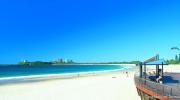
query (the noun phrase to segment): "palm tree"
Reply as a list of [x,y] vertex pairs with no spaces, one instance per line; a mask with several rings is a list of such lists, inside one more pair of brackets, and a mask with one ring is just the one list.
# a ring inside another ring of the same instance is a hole
[[179,52],[180,49],[177,47],[172,47],[171,50],[178,50]]

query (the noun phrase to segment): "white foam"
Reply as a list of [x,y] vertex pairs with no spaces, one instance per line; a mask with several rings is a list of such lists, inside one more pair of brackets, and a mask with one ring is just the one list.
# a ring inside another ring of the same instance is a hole
[[131,69],[133,67],[125,66],[120,66],[123,68],[119,69],[110,70],[96,71],[82,72],[68,73],[54,74],[50,74],[36,75],[21,76],[9,77],[4,77],[0,78],[0,81],[4,81],[19,80],[28,79],[39,78],[43,78],[54,77],[58,77],[63,76],[61,77],[66,76],[75,76],[79,75],[92,74],[100,73],[111,72],[119,71]]

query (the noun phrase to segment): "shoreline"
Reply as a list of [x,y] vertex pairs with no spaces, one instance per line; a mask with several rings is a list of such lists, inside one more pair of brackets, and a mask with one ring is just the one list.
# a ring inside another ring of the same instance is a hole
[[125,66],[121,69],[109,70],[99,71],[83,72],[70,73],[56,74],[50,74],[34,75],[22,76],[8,77],[4,77],[0,78],[0,85],[12,84],[21,83],[26,83],[38,81],[52,80],[61,79],[59,80],[64,79],[69,79],[82,77],[97,76],[102,75],[106,75],[116,73],[120,73],[128,71],[134,71],[136,68],[128,66]]
[[95,64],[91,63],[93,64],[51,64],[54,65],[114,65],[127,66],[136,66],[136,64]]
[[136,64],[98,64],[94,63],[94,64],[93,63],[85,64],[77,63],[73,63],[75,64],[51,64],[37,65],[24,65],[12,64],[8,64],[0,65],[0,67],[3,66],[50,66],[48,65],[53,66],[57,66],[55,65],[63,66],[67,66],[65,65],[69,66],[67,65],[115,65],[128,66],[136,66]]
[[[55,77],[57,76],[52,77],[40,78],[26,80],[26,82],[15,83],[9,84],[0,84],[0,100],[19,100],[23,99],[30,100],[86,100],[122,100],[141,100],[141,99],[138,95],[134,82],[134,74],[138,71],[138,67],[132,67],[132,69],[128,69],[116,71],[103,72],[97,73],[82,74],[78,76],[60,77]],[[180,65],[178,66],[172,65],[168,65],[164,68],[169,71],[180,71]],[[126,71],[128,71],[128,75],[127,76]],[[150,68],[152,67],[150,66],[146,66]]]
[[23,99],[30,100],[121,100],[119,99],[126,100],[140,100],[140,98],[137,93],[134,83],[134,70],[129,70],[129,75],[127,76],[125,72],[121,71],[119,71],[107,74],[96,75],[86,76],[82,76],[79,78],[57,79],[50,80],[44,81],[32,82],[17,84],[0,85],[0,92],[1,92],[0,96],[0,100],[19,100]]

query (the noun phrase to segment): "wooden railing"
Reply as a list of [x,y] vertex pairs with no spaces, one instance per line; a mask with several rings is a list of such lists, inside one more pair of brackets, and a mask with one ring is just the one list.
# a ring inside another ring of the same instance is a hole
[[136,87],[140,87],[145,89],[148,90],[153,91],[151,92],[156,93],[152,96],[162,96],[167,97],[172,99],[169,100],[180,100],[180,84],[170,84],[170,85],[158,83],[151,81],[147,79],[141,78],[139,76],[135,75],[134,79],[135,81]]

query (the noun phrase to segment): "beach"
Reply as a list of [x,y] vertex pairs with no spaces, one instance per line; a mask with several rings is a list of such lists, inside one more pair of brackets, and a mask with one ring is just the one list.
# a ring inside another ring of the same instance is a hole
[[[25,82],[19,82],[11,84],[1,84],[0,87],[0,100],[141,100],[139,96],[138,95],[134,82],[134,74],[138,72],[138,67],[133,66],[135,67],[132,69],[120,70],[108,72],[89,73],[77,74],[79,75],[61,76],[62,77],[54,76],[42,77],[34,78],[30,79],[28,78],[29,81]],[[164,71],[167,72],[180,72],[180,65],[165,65],[164,67]],[[154,70],[155,67],[149,66],[148,64],[147,68],[147,72],[148,71]],[[125,73],[128,72],[128,74]]]
[[[164,72],[176,72],[180,73],[180,65],[164,65]],[[147,71],[151,71],[149,72],[154,71],[155,71],[155,69],[156,67],[152,65],[147,65],[146,68],[147,66]],[[161,69],[161,64],[160,67]]]
[[1,85],[0,88],[0,100],[140,100],[140,98],[137,93],[134,83],[134,75],[135,71],[133,70],[132,72],[132,70],[128,72],[128,77],[124,70],[122,71],[116,72],[100,75],[89,76],[83,77],[79,77],[63,79],[58,79],[41,81],[35,82],[21,83],[13,84]]

